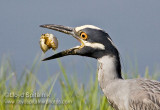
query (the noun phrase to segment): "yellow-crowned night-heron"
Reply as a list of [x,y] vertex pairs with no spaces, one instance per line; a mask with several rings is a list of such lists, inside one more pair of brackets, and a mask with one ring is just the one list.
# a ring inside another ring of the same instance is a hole
[[104,94],[113,107],[118,110],[160,110],[160,82],[152,80],[142,79],[130,79],[124,80],[121,75],[121,66],[120,62],[119,53],[117,49],[113,43],[112,40],[108,34],[103,30],[95,26],[91,25],[86,25],[74,28],[64,26],[60,25],[49,24],[47,25],[41,25],[41,27],[47,28],[65,33],[71,35],[79,41],[80,41],[81,45],[82,46],[77,46],[67,50],[60,52],[49,57],[43,60],[49,60],[69,55],[78,55],[90,57],[97,59],[99,63],[98,80],[101,88]]

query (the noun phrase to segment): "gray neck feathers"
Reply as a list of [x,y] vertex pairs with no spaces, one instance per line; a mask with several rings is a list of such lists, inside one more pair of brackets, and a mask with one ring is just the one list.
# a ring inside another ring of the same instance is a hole
[[102,87],[106,85],[104,84],[111,82],[111,80],[120,79],[122,79],[121,75],[121,71],[120,68],[121,70],[119,58],[120,57],[116,58],[116,56],[107,55],[105,56],[104,56],[98,59],[99,64],[98,73],[98,81],[99,81],[102,88],[104,88]]

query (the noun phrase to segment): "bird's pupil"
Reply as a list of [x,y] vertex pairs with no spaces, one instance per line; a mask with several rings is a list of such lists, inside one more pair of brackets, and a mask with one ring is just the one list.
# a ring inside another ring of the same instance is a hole
[[82,35],[83,39],[85,36],[86,35]]

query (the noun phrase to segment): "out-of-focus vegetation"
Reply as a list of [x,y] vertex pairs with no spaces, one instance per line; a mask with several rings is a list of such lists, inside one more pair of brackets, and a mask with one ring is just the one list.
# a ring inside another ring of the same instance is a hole
[[[0,69],[0,110],[112,110],[112,108],[107,101],[107,100],[101,91],[98,87],[98,83],[97,78],[95,80],[91,74],[89,83],[84,85],[82,81],[81,83],[83,84],[78,84],[77,79],[77,77],[72,78],[66,73],[64,68],[61,63],[59,59],[58,62],[61,69],[61,73],[57,73],[53,76],[51,75],[46,82],[42,83],[38,80],[36,72],[39,69],[40,63],[39,57],[37,57],[33,63],[31,69],[24,69],[24,70],[20,75],[20,77],[15,76],[17,75],[15,68],[14,70],[14,65],[12,65],[8,59],[2,59]],[[56,94],[54,89],[55,83],[57,80],[60,84],[61,88],[61,93],[59,93],[61,97],[62,98],[57,99]],[[152,74],[154,75],[150,76],[147,68],[146,67],[145,77],[148,78],[154,79],[158,78],[156,74]],[[127,78],[127,74],[123,74],[125,78]],[[138,73],[133,77],[139,77]]]

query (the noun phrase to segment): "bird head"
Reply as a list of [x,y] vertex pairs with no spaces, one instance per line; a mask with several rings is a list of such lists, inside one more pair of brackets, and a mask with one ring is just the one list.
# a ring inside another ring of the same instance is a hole
[[118,56],[118,52],[113,43],[111,39],[107,33],[103,30],[95,26],[91,25],[85,25],[73,28],[65,26],[60,25],[48,24],[46,25],[40,25],[40,27],[46,28],[54,30],[67,34],[71,35],[81,43],[81,45],[79,46],[77,46],[55,54],[47,58],[43,59],[43,61],[48,60],[49,60],[65,56],[70,55],[77,55],[90,57],[98,59],[99,58],[103,57],[103,56],[108,54],[113,55],[117,54]]

